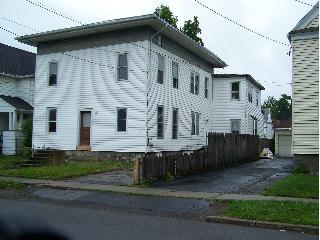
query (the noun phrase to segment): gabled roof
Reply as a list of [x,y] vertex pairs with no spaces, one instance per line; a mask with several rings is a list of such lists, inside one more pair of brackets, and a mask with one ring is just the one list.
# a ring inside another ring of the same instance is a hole
[[97,32],[101,33],[132,28],[148,26],[158,31],[162,34],[172,39],[198,56],[214,66],[218,68],[226,67],[228,65],[212,52],[199,44],[176,28],[166,22],[154,14],[111,20],[68,28],[50,31],[23,36],[16,38],[20,42],[33,46],[36,46],[40,43],[53,41],[63,39],[73,38],[97,34]]
[[250,82],[256,86],[261,90],[265,90],[264,86],[262,85],[257,81],[249,74],[214,74],[213,77],[216,78],[232,78],[243,77],[250,81]]
[[297,24],[290,32],[289,34],[291,34],[297,31],[305,29],[313,20],[315,17],[319,15],[319,2],[317,2],[312,8]]
[[0,99],[4,100],[6,102],[13,107],[18,110],[33,110],[33,107],[28,103],[22,99],[18,97],[14,97],[10,96],[0,95]]
[[0,43],[0,74],[4,74],[14,76],[24,76],[33,75],[35,74],[35,70],[36,54],[29,52],[16,48]]

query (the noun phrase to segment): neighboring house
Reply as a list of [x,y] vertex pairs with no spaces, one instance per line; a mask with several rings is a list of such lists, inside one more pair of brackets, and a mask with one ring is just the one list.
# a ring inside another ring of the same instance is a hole
[[214,74],[213,79],[213,104],[214,108],[213,121],[213,132],[230,133],[251,134],[258,135],[262,138],[264,135],[264,119],[261,110],[261,90],[265,89],[262,85],[255,80],[250,74]]
[[[37,148],[47,147],[64,150],[77,150],[134,152],[194,150],[202,147],[206,142],[206,133],[213,131],[214,101],[212,89],[213,84],[212,79],[213,69],[227,66],[220,58],[188,37],[176,28],[152,14],[102,22],[76,27],[30,35],[16,38],[21,42],[37,47],[38,52],[36,67],[34,111],[33,145]],[[255,116],[256,109],[247,113]],[[248,133],[255,130],[251,127]],[[254,82],[253,86],[261,86]],[[253,101],[252,108],[256,108]]]
[[262,111],[264,120],[263,121],[263,137],[268,139],[272,139],[274,134],[272,119],[271,110],[268,108],[263,108]]
[[275,121],[274,131],[275,135],[275,156],[282,157],[291,157],[293,156],[292,149],[292,127],[291,129],[292,123],[291,112],[284,112],[280,114],[279,120]]
[[292,124],[293,152],[295,159],[307,164],[309,166],[318,167],[319,161],[319,3],[317,3],[298,23],[291,31],[288,35],[292,48],[292,64],[293,68],[292,85],[293,92],[292,103]]
[[21,138],[21,133],[14,130],[21,130],[24,121],[28,118],[32,117],[33,108],[34,86],[34,76],[35,70],[36,54],[9,46],[0,43],[0,153],[5,154],[15,154]]

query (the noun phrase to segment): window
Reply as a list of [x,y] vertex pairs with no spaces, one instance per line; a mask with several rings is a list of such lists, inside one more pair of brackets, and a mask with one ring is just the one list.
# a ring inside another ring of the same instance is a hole
[[208,80],[209,80],[206,76],[205,78],[205,85],[204,94],[205,98],[208,98]]
[[159,55],[158,56],[158,78],[157,80],[159,84],[163,84],[164,76],[164,66],[165,58],[163,56]]
[[239,88],[240,82],[233,82],[232,85],[232,89],[231,93],[233,101],[234,100],[238,100],[240,99]]
[[160,35],[158,35],[157,40],[157,44],[160,46],[162,46],[162,36]]
[[252,121],[253,125],[252,128],[253,126],[252,131],[253,135],[257,135],[258,134],[257,129],[258,122],[256,118],[254,117],[252,117]]
[[53,108],[49,108],[47,111],[48,117],[47,115],[48,123],[48,132],[51,133],[55,133],[56,131],[57,117],[56,119],[57,113],[57,109]]
[[200,114],[198,113],[192,112],[191,115],[192,122],[191,127],[191,135],[199,135],[199,122]]
[[58,69],[58,63],[56,62],[50,62],[49,65],[49,86],[53,86],[57,85],[57,81]]
[[234,134],[240,134],[241,122],[241,120],[239,119],[232,119],[231,122],[231,133]]
[[117,132],[126,132],[127,130],[127,109],[125,108],[118,108],[117,111]]
[[252,89],[253,88],[249,87],[248,92],[248,100],[251,104],[252,102]]
[[173,108],[172,126],[172,139],[177,139],[178,137],[178,110],[177,108]]
[[164,107],[162,106],[158,106],[157,121],[157,135],[158,139],[163,139],[164,135]]
[[196,95],[199,95],[199,75],[193,72],[191,73],[190,86],[190,93],[192,93]]
[[173,84],[173,88],[178,88],[178,74],[179,76],[178,71],[178,64],[174,62],[172,64],[172,74]]
[[119,54],[118,57],[117,76],[117,80],[128,80],[128,64],[127,53],[123,54]]
[[259,93],[257,91],[256,96],[256,105],[258,108],[259,104]]

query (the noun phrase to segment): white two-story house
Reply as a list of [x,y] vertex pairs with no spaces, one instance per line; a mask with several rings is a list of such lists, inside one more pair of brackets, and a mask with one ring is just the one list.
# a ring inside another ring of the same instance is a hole
[[265,88],[249,74],[214,74],[213,79],[213,104],[214,108],[213,121],[213,132],[230,133],[235,133],[257,135],[262,138],[265,137],[264,132],[264,117],[261,108],[261,91]]
[[214,131],[214,104],[212,75],[214,68],[226,67],[226,63],[208,49],[198,44],[174,27],[152,14],[102,22],[30,35],[16,38],[21,42],[37,47],[33,131],[33,144],[35,148],[49,147],[54,149],[129,152],[151,152],[193,150],[202,147],[206,141],[206,133]]

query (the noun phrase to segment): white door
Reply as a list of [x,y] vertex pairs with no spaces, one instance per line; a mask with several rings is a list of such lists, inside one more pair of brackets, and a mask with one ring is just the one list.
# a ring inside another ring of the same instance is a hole
[[292,139],[291,135],[279,135],[278,147],[279,151],[279,157],[292,157]]

